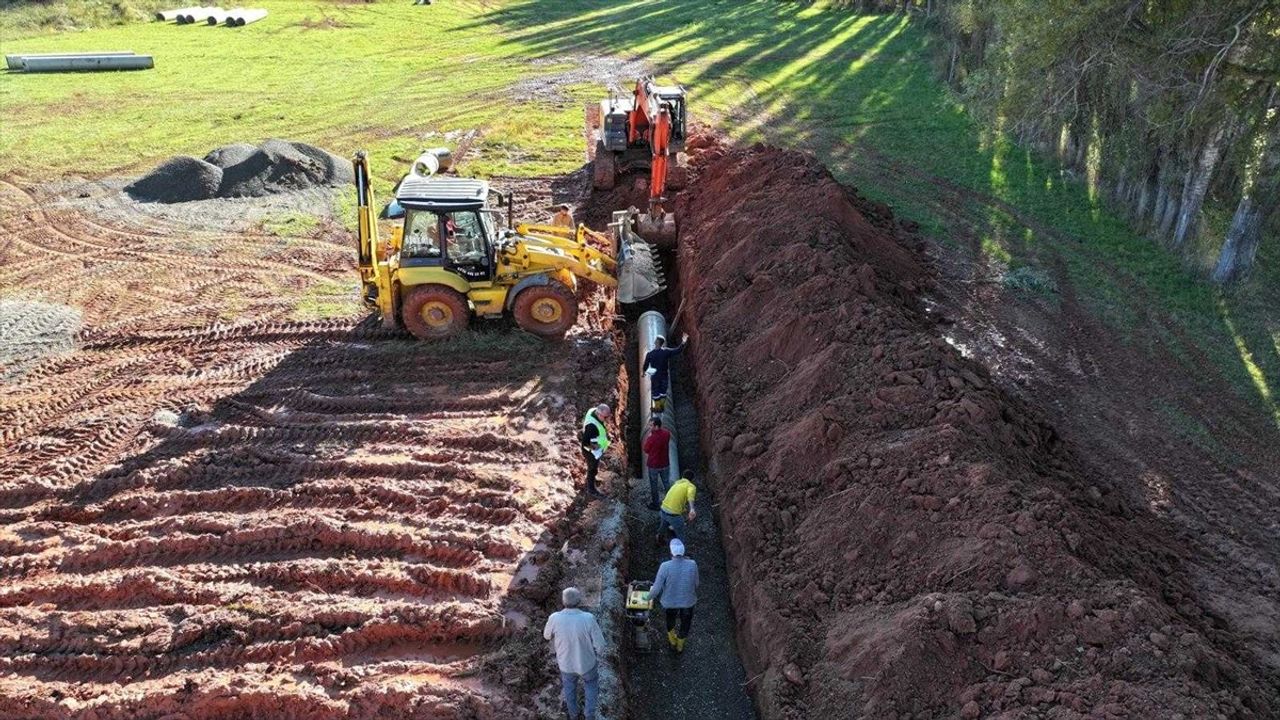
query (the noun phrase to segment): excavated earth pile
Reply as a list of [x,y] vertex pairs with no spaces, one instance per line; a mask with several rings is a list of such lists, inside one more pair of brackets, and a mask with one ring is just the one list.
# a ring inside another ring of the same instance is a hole
[[1034,411],[995,388],[985,371],[943,341],[919,302],[932,277],[919,242],[906,233],[887,210],[840,186],[813,157],[772,148],[727,150],[701,139],[695,157],[696,183],[681,197],[681,281],[705,435],[730,560],[740,643],[764,718],[1271,718],[1280,713],[1280,681],[1246,650],[1230,626],[1209,612],[1184,566],[1185,550],[1151,513],[1126,505],[1111,478],[1087,475],[1074,455],[1088,449],[1066,447]]
[[0,718],[170,718],[528,718],[554,676],[538,631],[557,578],[556,548],[580,467],[573,439],[580,412],[591,401],[616,398],[618,357],[597,319],[575,342],[550,345],[515,332],[431,346],[360,325],[354,286],[343,318],[319,322],[290,319],[299,300],[339,279],[353,284],[351,239],[340,230],[305,238],[203,234],[179,227],[106,225],[80,212],[44,210],[24,189],[0,182],[0,217],[7,242],[0,250],[0,283],[44,300],[31,308],[75,308],[83,322],[72,349],[39,357],[0,393]]

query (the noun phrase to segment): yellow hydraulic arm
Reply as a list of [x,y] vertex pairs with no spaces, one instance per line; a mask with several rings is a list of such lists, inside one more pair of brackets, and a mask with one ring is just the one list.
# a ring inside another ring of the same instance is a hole
[[590,230],[584,225],[579,225],[577,230],[560,226],[522,224],[516,226],[516,244],[509,249],[505,261],[521,270],[536,271],[543,269],[565,269],[578,276],[607,287],[616,287],[618,283],[616,275],[617,261],[606,253],[588,244],[587,238],[592,237],[608,245],[609,237]]
[[366,305],[379,309],[385,323],[394,319],[394,312],[390,268],[379,258],[378,237],[375,207],[370,180],[366,152],[358,151],[353,160],[357,197],[357,214],[358,264],[363,286],[363,294]]

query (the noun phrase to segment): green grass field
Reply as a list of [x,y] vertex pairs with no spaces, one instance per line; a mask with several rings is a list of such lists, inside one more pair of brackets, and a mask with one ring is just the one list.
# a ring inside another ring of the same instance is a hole
[[[659,73],[690,88],[694,115],[736,137],[809,148],[820,154],[838,176],[921,223],[932,236],[970,248],[1014,269],[1062,267],[1088,308],[1138,343],[1160,342],[1172,335],[1194,336],[1242,398],[1280,419],[1280,257],[1263,257],[1255,277],[1237,292],[1223,296],[1190,276],[1180,263],[1105,210],[1085,178],[1068,178],[1051,160],[1037,157],[974,124],[936,78],[929,34],[899,17],[857,15],[815,4],[721,0],[686,2],[572,0],[411,3],[265,0],[270,16],[259,24],[233,29],[138,23],[51,34],[26,16],[5,8],[0,25],[6,52],[124,48],[156,55],[156,70],[123,74],[7,75],[0,80],[4,135],[0,139],[0,172],[33,179],[62,174],[136,174],[173,153],[200,155],[218,144],[282,137],[313,142],[343,154],[367,147],[383,189],[403,171],[403,162],[425,146],[457,144],[464,133],[479,133],[467,157],[468,173],[538,175],[571,171],[582,164],[582,106],[602,93],[600,86],[580,82],[518,103],[511,88],[531,76],[552,76],[578,65],[582,56],[607,54],[647,59]],[[1143,307],[1153,308],[1162,322],[1153,325]]]

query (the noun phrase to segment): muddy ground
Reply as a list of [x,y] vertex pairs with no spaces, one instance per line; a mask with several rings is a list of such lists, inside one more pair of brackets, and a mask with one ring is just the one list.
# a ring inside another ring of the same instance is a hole
[[[517,718],[552,712],[555,675],[539,631],[561,578],[575,569],[561,551],[588,558],[597,575],[600,536],[575,530],[581,467],[573,437],[586,405],[617,397],[620,365],[606,313],[593,301],[570,342],[549,345],[503,327],[434,346],[375,329],[356,303],[351,235],[329,220],[304,237],[281,238],[244,223],[231,230],[194,230],[214,226],[127,202],[107,186],[51,197],[18,181],[0,184],[0,281],[59,332],[69,311],[79,323],[73,348],[41,348],[0,397],[0,718],[430,717]],[[298,319],[297,313],[315,303],[323,319]]]

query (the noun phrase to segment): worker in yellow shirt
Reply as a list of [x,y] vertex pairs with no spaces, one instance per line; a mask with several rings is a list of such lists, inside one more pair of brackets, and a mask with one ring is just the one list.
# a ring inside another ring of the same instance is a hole
[[694,506],[697,488],[688,477],[688,472],[683,474],[668,490],[660,507],[659,516],[658,538],[660,543],[665,541],[665,529],[668,528],[682,543],[686,542],[686,522],[692,522],[696,517]]

